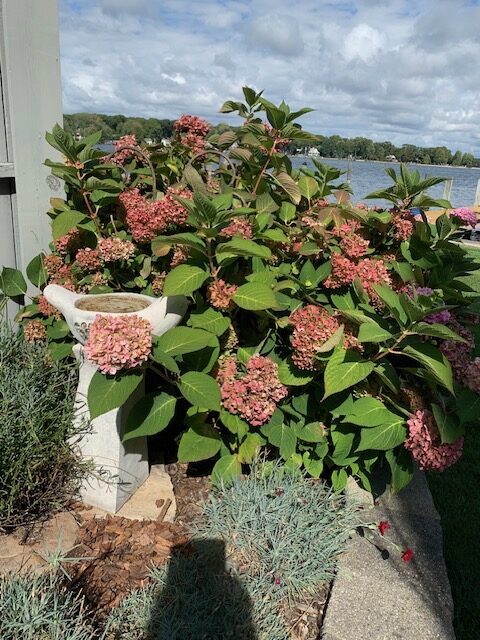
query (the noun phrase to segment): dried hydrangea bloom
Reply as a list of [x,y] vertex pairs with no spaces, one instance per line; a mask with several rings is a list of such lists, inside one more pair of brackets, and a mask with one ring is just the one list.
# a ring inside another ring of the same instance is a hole
[[224,280],[220,279],[210,284],[207,290],[207,296],[211,304],[218,309],[226,309],[229,307],[233,297],[238,287],[235,285],[228,285]]
[[162,273],[158,273],[153,276],[152,284],[152,288],[153,292],[156,296],[160,296],[162,293],[164,284],[167,274],[164,270]]
[[134,134],[128,134],[123,136],[116,141],[114,145],[115,153],[111,158],[105,157],[105,161],[111,163],[123,166],[128,158],[130,158],[136,154],[132,149],[127,149],[122,147],[135,147],[140,149]]
[[221,235],[229,237],[237,236],[248,239],[251,239],[253,235],[253,231],[252,224],[246,219],[242,217],[237,217],[232,219],[229,225],[222,230]]
[[338,253],[332,253],[331,258],[332,272],[324,282],[324,286],[327,288],[335,289],[343,286],[352,284],[357,274],[357,265],[352,260]]
[[123,240],[117,237],[102,238],[98,242],[98,249],[100,257],[106,262],[112,262],[122,260],[127,260],[133,256],[135,252],[135,246],[130,240]]
[[205,138],[210,129],[210,125],[204,120],[196,116],[188,115],[183,115],[174,123],[174,130],[181,144],[189,148],[194,153],[199,153],[204,149],[205,143]]
[[391,286],[392,282],[389,272],[383,260],[381,259],[376,259],[366,258],[357,263],[356,275],[359,279],[365,291],[373,303],[377,304],[381,304],[378,296],[373,288],[374,285],[384,285]]
[[74,229],[69,232],[63,236],[55,240],[55,245],[56,249],[61,255],[65,255],[69,253],[73,253],[80,248],[80,233],[78,229]]
[[470,330],[452,317],[447,326],[465,340],[465,342],[461,342],[450,340],[445,340],[440,343],[440,349],[450,363],[453,371],[454,377],[458,382],[462,383],[464,379],[466,368],[470,361],[470,355],[474,347],[474,336]]
[[479,394],[480,394],[480,358],[477,357],[466,366],[463,378],[464,384],[469,388]]
[[152,327],[148,321],[136,315],[97,315],[95,319],[90,325],[88,338],[84,346],[85,354],[90,361],[96,364],[102,373],[114,375],[119,371],[140,366],[147,360],[152,348]]
[[59,256],[51,254],[44,256],[43,262],[48,275],[51,277],[57,276],[60,270],[64,265],[62,258]]
[[462,223],[471,227],[475,227],[477,223],[477,213],[472,209],[464,207],[460,208],[454,209],[450,212],[450,217],[456,218],[458,220]]
[[41,342],[45,341],[47,336],[46,332],[46,328],[44,324],[39,320],[34,319],[29,321],[24,325],[23,329],[23,333],[25,340],[31,343],[37,342]]
[[405,241],[409,239],[414,231],[414,227],[413,220],[409,218],[403,217],[394,218],[393,223],[395,230],[395,238],[400,241]]
[[246,366],[246,374],[240,375],[235,358],[226,358],[221,362],[217,378],[221,386],[221,397],[224,408],[232,414],[238,415],[254,426],[260,426],[270,419],[279,401],[286,397],[288,390],[280,381],[278,377],[278,366],[270,358],[256,355],[250,358]]
[[172,257],[170,263],[170,268],[174,268],[179,265],[185,263],[188,258],[189,254],[189,248],[185,246],[178,245],[175,249]]
[[460,437],[454,442],[450,444],[442,444],[438,430],[433,415],[430,411],[425,409],[416,411],[407,422],[409,430],[409,434],[404,444],[405,448],[411,452],[413,458],[418,462],[420,469],[425,470],[430,470],[443,471],[454,464],[462,456],[464,438]]
[[61,318],[61,313],[54,306],[49,303],[44,295],[40,295],[38,301],[38,305],[40,313],[44,316],[47,317],[53,316],[56,320]]
[[353,233],[352,234],[344,236],[340,242],[340,246],[345,255],[352,259],[357,259],[364,256],[368,253],[369,245],[369,241],[364,239],[359,234]]
[[[296,310],[290,315],[289,322],[294,328],[291,341],[293,347],[292,360],[297,367],[308,370],[315,370],[319,367],[316,357],[317,352],[325,343],[340,328],[340,323],[336,317],[330,315],[325,308],[314,305],[307,305]],[[358,346],[356,338],[349,333],[345,333],[343,343],[345,348],[354,348]]]
[[94,249],[88,247],[86,248],[79,249],[76,255],[76,261],[81,268],[86,271],[94,271],[99,268],[101,263],[100,258],[99,252],[95,249]]

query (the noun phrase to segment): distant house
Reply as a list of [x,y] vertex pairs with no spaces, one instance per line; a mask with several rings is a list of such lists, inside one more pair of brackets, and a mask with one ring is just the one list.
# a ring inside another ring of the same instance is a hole
[[171,144],[171,140],[167,138],[162,138],[161,140],[161,144],[165,146],[170,146]]
[[311,156],[319,156],[320,154],[318,149],[314,147],[313,147],[308,150],[308,155]]
[[397,159],[395,155],[391,154],[389,155],[387,155],[385,159],[387,160],[385,161],[396,162],[397,160]]

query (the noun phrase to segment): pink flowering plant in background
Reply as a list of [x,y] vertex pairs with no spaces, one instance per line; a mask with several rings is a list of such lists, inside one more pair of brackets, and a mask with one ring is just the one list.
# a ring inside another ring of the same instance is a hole
[[[98,149],[99,133],[79,141],[57,126],[46,138],[66,157],[63,163],[46,161],[54,175],[65,181],[65,199],[53,198],[48,213],[52,228],[51,252],[33,259],[26,273],[40,292],[48,282],[82,293],[138,292],[148,296],[186,296],[190,304],[182,324],[159,336],[152,336],[150,325],[133,314],[99,315],[91,326],[84,353],[99,368],[91,383],[120,407],[145,378],[148,394],[130,409],[125,439],[162,432],[178,445],[178,460],[189,462],[211,459],[213,482],[229,481],[261,452],[268,458],[281,458],[290,468],[302,468],[312,477],[327,477],[338,491],[352,475],[368,490],[372,473],[378,465],[390,466],[392,488],[399,491],[411,479],[414,461],[423,469],[442,471],[461,457],[465,430],[474,420],[480,385],[480,367],[471,330],[477,319],[469,313],[468,292],[460,279],[477,267],[455,240],[477,220],[473,212],[431,199],[427,190],[442,179],[424,178],[403,166],[386,170],[393,185],[369,195],[387,205],[352,204],[340,171],[313,159],[313,166],[294,169],[285,149],[315,138],[297,123],[309,109],[291,110],[283,103],[277,107],[251,88],[244,88],[244,102],[227,101],[220,111],[240,114],[240,126],[213,128],[197,116],[183,115],[175,123],[170,143],[147,146],[132,134],[117,141],[112,155]],[[70,358],[73,341],[64,319],[40,294],[21,310],[18,319],[27,340],[48,343],[52,358]],[[4,267],[0,284],[5,294],[19,301],[28,288],[21,273]],[[93,393],[88,395],[92,416],[109,408]],[[427,210],[437,206],[448,210],[433,223]]]

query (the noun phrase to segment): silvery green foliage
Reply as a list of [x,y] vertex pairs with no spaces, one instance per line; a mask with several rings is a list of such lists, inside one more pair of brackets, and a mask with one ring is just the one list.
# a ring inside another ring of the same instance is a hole
[[0,639],[5,640],[101,640],[101,636],[95,633],[86,616],[83,600],[62,588],[59,575],[54,572],[45,574],[34,573],[23,575],[0,575]]
[[187,553],[177,550],[168,566],[153,570],[154,584],[148,590],[131,592],[109,618],[109,639],[124,638],[128,640],[196,640],[200,638],[228,640],[288,640],[290,636],[282,614],[293,596],[300,597],[317,592],[325,582],[333,577],[336,560],[357,521],[355,508],[346,505],[344,498],[326,488],[322,483],[309,481],[299,474],[293,474],[278,464],[255,464],[249,477],[235,480],[228,488],[218,490],[205,505],[202,522],[197,525],[193,552]]
[[47,515],[61,505],[67,497],[71,496],[86,469],[74,454],[71,439],[79,436],[84,427],[72,424],[77,376],[75,368],[64,363],[54,363],[49,360],[45,347],[27,343],[4,325],[0,331],[0,528],[22,524]]

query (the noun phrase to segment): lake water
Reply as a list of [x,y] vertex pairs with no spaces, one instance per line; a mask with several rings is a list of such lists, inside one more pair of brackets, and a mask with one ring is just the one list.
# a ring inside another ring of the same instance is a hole
[[[408,164],[410,169],[418,169],[422,177],[430,176],[449,178],[453,178],[453,182],[450,200],[454,207],[469,206],[474,204],[477,183],[480,178],[480,168],[473,168]],[[352,200],[355,202],[363,200],[368,193],[392,185],[390,177],[385,173],[385,167],[393,167],[398,173],[399,167],[398,163],[369,162],[356,160],[351,162],[351,186],[353,190]],[[319,161],[347,172],[349,161],[345,159],[323,158]],[[312,169],[314,165],[308,156],[291,156],[293,167],[300,168],[304,163]],[[429,192],[432,197],[439,198],[443,196],[444,183],[431,188]],[[113,144],[102,144],[97,147],[108,153],[113,152]],[[373,204],[383,201],[371,200],[366,202]],[[346,173],[341,180],[346,181]]]
[[[473,168],[442,166],[416,165],[410,164],[409,169],[418,169],[422,177],[436,177],[453,178],[453,182],[450,200],[454,207],[471,206],[474,202],[477,183],[480,178],[480,168]],[[360,161],[350,162],[351,170],[351,186],[353,190],[352,198],[354,202],[363,200],[368,193],[390,186],[392,182],[390,178],[385,172],[385,168],[392,167],[399,173],[399,163],[391,163]],[[328,158],[319,160],[323,163],[347,171],[349,160]],[[294,167],[299,168],[304,163],[313,169],[313,164],[308,156],[293,156],[291,159]],[[439,198],[443,196],[444,182],[429,189],[430,196]],[[372,199],[365,202],[376,203]],[[346,174],[342,178],[346,181]]]

